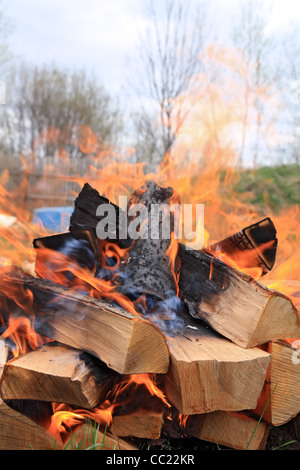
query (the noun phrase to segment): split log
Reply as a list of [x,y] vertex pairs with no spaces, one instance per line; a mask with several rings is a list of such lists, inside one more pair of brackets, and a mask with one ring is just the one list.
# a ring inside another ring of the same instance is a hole
[[48,343],[37,349],[11,360],[5,365],[3,374],[0,384],[1,396],[3,400],[26,399],[70,404],[80,408],[92,409],[103,400],[110,389],[119,379],[119,375],[110,370],[106,366],[85,353],[75,349],[55,343]]
[[[180,327],[180,321],[177,325],[176,309],[181,308],[180,302],[176,294],[178,293],[176,247],[177,241],[170,237],[175,228],[178,221],[176,218],[179,199],[172,188],[162,188],[153,181],[149,181],[135,191],[130,198],[126,215],[118,207],[115,211],[119,214],[117,220],[127,221],[126,231],[128,236],[128,250],[126,259],[116,268],[114,280],[117,284],[117,291],[131,300],[139,299],[137,307],[140,314],[154,322],[163,330],[172,325],[172,329]],[[99,193],[88,185],[85,185],[75,203],[74,218],[71,218],[70,231],[83,226],[88,226],[97,233],[97,226],[98,220],[94,215],[96,208],[108,202]],[[89,200],[94,212],[88,211],[78,213],[79,207],[84,207]],[[168,207],[173,206],[171,211],[164,211]],[[81,221],[79,225],[75,222],[78,217]],[[171,252],[174,246],[175,252],[173,258]],[[129,227],[134,227],[131,234]]]
[[[113,240],[118,244],[123,247],[130,245],[132,241],[127,239],[127,220],[126,213],[120,208],[105,197],[100,195],[98,191],[86,183],[79,194],[74,203],[74,210],[71,216],[69,229],[70,231],[91,229],[97,237],[97,228],[99,223],[105,221],[107,239]],[[104,213],[98,209],[103,205],[110,205],[113,210]]]
[[187,424],[183,429],[193,436],[204,441],[213,442],[221,446],[225,446],[237,450],[264,450],[269,432],[269,426],[264,423],[251,418],[242,412],[227,412],[217,411],[215,412],[187,417]]
[[266,405],[268,405],[264,414],[263,419],[274,426],[279,426],[286,423],[300,413],[300,398],[299,394],[300,384],[300,350],[295,349],[300,346],[300,340],[293,340],[290,345],[288,342],[271,342],[264,346],[267,351],[272,355],[272,359],[268,371],[265,384],[258,402],[255,412],[260,417]]
[[178,334],[172,338],[167,338],[170,350],[170,368],[164,379],[164,389],[168,400],[183,414],[188,415],[205,413],[218,410],[239,411],[255,407],[263,387],[271,357],[268,353],[258,348],[245,349],[236,345],[209,328],[205,328],[198,322],[186,316],[184,334]]
[[[180,267],[179,292],[188,306],[191,316],[202,319],[218,332],[245,348],[254,347],[269,341],[300,336],[299,317],[295,308],[290,299],[283,295],[265,288],[248,276],[229,266],[203,251],[189,250],[179,243],[178,256]],[[270,218],[241,230],[243,243],[246,238],[259,254],[257,260],[258,268],[264,262],[267,267],[271,269],[275,254],[276,242],[276,232]],[[124,267],[124,273],[128,272],[127,283],[127,294],[132,284],[132,291],[138,292],[142,291],[147,292],[151,291],[151,286],[156,286],[155,291],[161,296],[170,286],[164,270],[157,269],[158,265],[154,267],[152,272],[157,273],[157,278],[146,279],[146,273],[148,266],[144,266],[144,270],[139,277],[134,270],[130,270]],[[101,196],[89,186],[89,197],[93,202],[93,206],[97,207],[101,202]],[[86,212],[84,218],[85,226],[95,227],[95,221],[90,213]],[[84,191],[77,197],[77,204],[84,204]],[[170,188],[160,188],[167,194]],[[266,249],[265,240],[270,246],[270,250]],[[146,255],[144,263],[150,262]],[[136,199],[140,202],[143,192],[140,196]],[[139,253],[138,258],[143,259],[143,255]],[[227,241],[223,246],[229,246]],[[132,267],[139,261],[133,262]]]
[[[261,268],[264,274],[272,269],[275,261],[277,245],[276,230],[271,219],[268,217],[256,223],[242,229],[238,232],[210,246],[206,250],[213,255],[220,251],[237,262],[241,263],[241,267],[252,268]],[[70,221],[70,231],[89,227],[96,234],[97,225],[102,218],[96,215],[98,207],[103,204],[110,204],[115,208],[116,212],[117,233],[125,233],[127,224],[127,215],[122,209],[103,196],[100,196],[99,192],[86,183],[83,187],[76,200],[74,208]],[[108,231],[108,238],[111,234],[111,240],[119,240],[114,230]],[[109,215],[107,215],[107,224],[108,228],[113,226],[114,219],[109,223]],[[127,234],[128,240],[127,247],[133,242]],[[241,258],[242,252],[246,255]]]
[[[276,230],[272,221],[269,217],[242,229],[238,232],[208,247],[205,251],[215,255],[220,252],[234,261],[242,268],[260,268],[264,274],[270,271],[273,267],[276,256],[277,245]],[[121,221],[121,229],[117,229],[118,233],[126,233],[127,214],[120,208],[98,193],[99,192],[86,183],[79,194],[75,202],[75,206],[70,221],[70,231],[89,227],[96,234],[96,226],[102,219],[96,216],[97,209],[100,205],[109,203],[115,208],[117,216],[116,219],[117,226]],[[112,242],[116,236],[116,232],[112,230],[108,232],[108,237],[112,234]],[[127,232],[128,241],[127,246],[131,246],[132,242]],[[114,219],[107,226],[113,225]],[[135,195],[140,191],[138,189]],[[117,242],[120,242],[117,236]],[[124,239],[122,243],[126,243]]]
[[94,426],[92,428],[90,423],[84,423],[81,427],[76,430],[72,436],[71,440],[67,440],[64,444],[64,449],[71,450],[71,442],[74,449],[78,448],[84,450],[92,446],[96,450],[103,450],[110,451],[115,450],[128,451],[139,450],[137,446],[134,443],[127,439],[123,439],[119,437],[114,435],[109,431],[105,433],[100,430],[96,433]]
[[117,415],[113,417],[113,421],[109,429],[114,436],[126,437],[130,436],[133,437],[151,439],[160,439],[162,429],[164,422],[163,411],[156,411],[149,409],[140,408],[127,415]]
[[[79,266],[88,269],[92,274],[97,275],[99,268],[99,252],[98,245],[93,232],[88,229],[59,234],[33,239],[33,245],[36,251],[36,256],[35,271],[39,277],[55,280],[57,272],[66,271],[66,277],[68,274],[68,265],[70,261],[75,263]],[[61,253],[61,261],[56,256],[53,260],[53,251]]]
[[235,263],[235,267],[237,267],[241,270],[248,269],[261,269],[261,275],[264,275],[271,271],[275,263],[277,247],[278,242],[276,236],[276,230],[271,218],[266,218],[260,221],[242,229],[236,233],[210,246],[205,250],[216,257],[225,257],[225,263],[228,258]]
[[178,252],[181,259],[181,267],[179,283],[180,292],[188,306],[190,314],[195,318],[202,319],[214,329],[238,345],[244,348],[254,347],[270,341],[296,337],[300,337],[300,319],[296,308],[290,299],[283,294],[265,287],[252,278],[229,266],[217,259],[202,252],[187,249],[181,245]]
[[8,269],[3,269],[0,275],[0,294],[9,296],[8,288],[13,285],[16,295],[23,298],[23,302],[25,306],[32,304],[32,309],[38,321],[35,321],[35,328],[36,332],[61,343],[89,353],[102,361],[110,368],[122,374],[145,373],[166,373],[169,366],[169,353],[165,338],[159,329],[151,323],[119,307],[114,307],[108,303],[71,290],[48,280],[35,278],[20,270]]
[[61,449],[62,447],[60,442],[54,440],[54,438],[42,427],[20,412],[15,410],[2,400],[0,398],[0,450],[48,450]]
[[[120,266],[119,286],[118,290],[129,297],[137,298],[142,295],[159,300],[164,300],[176,294],[176,265],[172,269],[172,259],[169,253],[172,241],[171,236],[176,224],[174,213],[169,210],[172,205],[178,204],[179,199],[171,187],[162,188],[153,181],[149,181],[135,191],[132,195],[128,205],[129,229],[134,222],[140,229],[136,234],[137,238],[128,252],[128,260]],[[134,233],[129,233],[130,238],[134,238]]]
[[[16,410],[0,399],[0,450],[64,450],[62,449],[70,450],[72,447],[69,439],[64,443],[58,434],[56,438],[52,437],[46,429],[21,412]],[[109,432],[104,433],[100,429],[95,440],[90,424],[84,423],[80,428],[75,431],[71,438],[72,442],[73,448],[80,447],[78,448],[85,449],[92,445],[96,445],[95,449],[106,450],[139,450],[134,444],[127,440],[114,436]]]

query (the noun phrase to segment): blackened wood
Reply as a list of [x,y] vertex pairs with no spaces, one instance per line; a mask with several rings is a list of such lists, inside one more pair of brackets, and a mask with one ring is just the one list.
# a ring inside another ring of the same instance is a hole
[[179,284],[180,294],[188,305],[189,312],[193,317],[201,319],[208,323],[211,327],[240,346],[247,348],[257,346],[272,340],[300,337],[300,317],[295,306],[288,297],[276,291],[266,288],[249,276],[227,265],[221,261],[200,251],[195,251],[180,247],[179,251],[181,258],[181,267]]
[[[210,254],[215,254],[221,251],[225,255],[240,263],[241,269],[246,268],[261,268],[263,274],[269,272],[273,267],[276,257],[277,246],[276,229],[271,219],[268,217],[256,223],[242,229],[238,232],[208,247],[205,251]],[[123,210],[113,204],[106,198],[100,195],[96,190],[86,183],[76,199],[74,211],[71,217],[70,230],[74,230],[77,228],[89,228],[93,230],[96,237],[96,228],[100,219],[96,216],[96,210],[99,205],[108,203],[113,205],[116,211],[117,217],[117,225],[121,223],[127,223],[126,216]],[[112,242],[122,243],[125,246],[129,246],[133,243],[127,232],[127,240],[115,240],[111,238]],[[138,202],[143,194],[143,189],[139,188],[134,194],[136,197],[135,201]],[[113,230],[111,235],[116,236]],[[120,233],[118,226],[116,232]],[[124,230],[124,224],[121,229]]]
[[[94,275],[97,275],[99,268],[99,248],[94,234],[91,229],[86,229],[84,230],[75,230],[70,232],[52,235],[45,237],[37,238],[33,240],[33,245],[36,251],[36,262],[35,269],[36,273],[42,277],[46,275],[45,270],[49,270],[49,279],[52,279],[53,270],[55,273],[55,265],[51,260],[51,250],[61,253],[63,255],[62,262],[65,260],[70,260],[75,262],[80,267],[88,268]],[[67,272],[67,264],[65,268]],[[63,266],[59,266],[60,270]]]
[[[171,242],[171,233],[174,232],[174,214],[169,212],[169,207],[176,196],[172,188],[167,187],[165,188],[159,186],[153,181],[149,181],[143,186],[135,191],[132,195],[128,207],[128,216],[129,226],[139,218],[140,224],[140,229],[139,233],[128,253],[129,257],[127,261],[121,265],[119,280],[119,291],[130,297],[136,298],[143,294],[157,299],[164,300],[172,295],[176,295],[176,283],[171,265],[171,259],[167,252],[169,250]],[[138,208],[140,204],[143,212],[139,212],[136,216],[130,216],[132,207]],[[153,206],[162,211],[160,216],[157,220],[153,215]],[[134,235],[130,233],[131,238]]]
[[[92,230],[96,238],[99,238],[97,231],[97,226],[104,218],[107,219],[106,231],[107,233],[107,239],[113,241],[123,247],[130,245],[131,241],[124,237],[124,228],[126,234],[126,226],[127,224],[126,215],[122,209],[105,197],[100,195],[98,191],[86,183],[79,194],[74,203],[74,210],[71,216],[69,230],[72,232],[79,229],[84,230],[88,228]],[[101,215],[102,216],[97,215],[97,211],[100,205],[108,204],[111,205],[115,212],[115,217],[109,214]]]
[[[47,450],[62,449],[62,445],[59,439],[55,441],[53,437],[45,430],[45,420],[51,416],[51,406],[47,403],[45,408],[41,402],[31,401],[24,401],[20,400],[5,402],[0,399],[0,450]],[[45,418],[43,423],[37,424],[32,414],[38,415],[41,422],[41,417]]]
[[261,268],[261,275],[265,275],[273,268],[276,258],[277,246],[276,229],[271,219],[268,217],[260,221],[242,229],[236,233],[208,247],[206,251],[216,256],[223,255],[230,258],[241,270],[246,269]]

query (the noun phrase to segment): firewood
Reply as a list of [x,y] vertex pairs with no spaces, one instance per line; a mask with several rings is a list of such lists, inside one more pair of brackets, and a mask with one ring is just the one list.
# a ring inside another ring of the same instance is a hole
[[32,449],[37,450],[70,450],[78,447],[84,450],[90,446],[95,446],[94,448],[98,450],[138,450],[136,445],[128,440],[114,436],[109,432],[104,433],[102,430],[97,430],[97,433],[92,433],[91,423],[85,423],[78,429],[64,442],[58,432],[55,437],[51,436],[47,430],[47,426],[43,426],[39,424],[22,412],[11,407],[7,403],[0,399],[0,450],[28,450]]
[[167,399],[183,414],[191,415],[219,410],[234,411],[239,411],[255,407],[262,390],[271,358],[270,354],[258,348],[245,349],[238,346],[209,328],[202,326],[199,322],[187,317],[185,319],[185,330],[183,334],[168,338],[168,342],[170,350],[170,367],[168,372],[165,376],[164,387]]
[[84,351],[98,358],[113,370],[122,374],[143,373],[165,373],[169,366],[169,353],[165,338],[159,329],[153,324],[120,307],[113,306],[106,302],[72,290],[48,280],[35,278],[19,270],[4,268],[0,274],[0,294],[9,297],[9,289],[12,284],[16,292],[23,296],[23,304],[31,306],[36,318],[35,327],[36,332],[61,343]]
[[295,348],[300,345],[300,340],[291,340],[290,343],[278,341],[269,343],[263,346],[272,356],[265,383],[255,411],[260,417],[264,409],[267,405],[262,419],[274,426],[279,426],[285,424],[297,415],[300,411],[300,398],[299,394],[300,384],[300,351]]
[[[132,195],[128,205],[128,227],[134,222],[139,222],[140,228],[138,236],[128,253],[129,259],[121,265],[118,290],[128,296],[135,298],[141,295],[145,295],[155,299],[164,300],[172,295],[176,295],[176,275],[177,267],[172,268],[172,261],[168,253],[172,242],[171,234],[175,229],[175,219],[174,215],[171,211],[165,212],[164,209],[168,208],[173,204],[178,203],[178,197],[175,193],[172,188],[162,188],[153,181],[149,181],[143,186],[137,189]],[[138,207],[142,206],[145,210],[141,213],[131,215],[130,211],[132,207]],[[160,215],[156,220],[152,213],[153,207],[155,207]]]
[[272,220],[268,217],[240,230],[236,233],[220,241],[209,246],[205,251],[217,257],[221,255],[233,261],[241,270],[246,269],[254,269],[259,268],[262,275],[266,274],[273,269],[276,257],[277,245],[276,230]]
[[37,424],[31,419],[25,415],[11,407],[0,398],[0,450],[28,450],[32,449],[37,450],[58,450],[62,448],[62,443],[55,439],[41,426]]
[[158,411],[142,408],[140,408],[128,414],[124,415],[117,415],[113,417],[113,421],[109,429],[114,436],[126,437],[130,436],[133,437],[151,439],[159,439],[161,435],[161,431],[164,423],[163,411]]
[[[132,242],[122,235],[126,227],[127,221],[124,211],[105,197],[100,195],[98,191],[86,183],[79,194],[74,203],[74,210],[71,216],[69,229],[70,231],[91,229],[96,234],[98,224],[105,219],[107,236],[108,240],[113,240],[121,246],[128,246]],[[109,204],[114,208],[116,217],[110,213],[98,215],[98,207],[104,204]]]
[[[270,271],[273,267],[276,257],[277,245],[276,230],[272,221],[270,218],[265,218],[242,229],[236,233],[207,247],[204,251],[213,254],[221,253],[240,264],[240,268],[260,268],[262,271],[262,275]],[[102,204],[112,204],[116,211],[117,217],[117,224],[122,221],[124,231],[124,223],[126,223],[126,215],[123,210],[111,202],[106,198],[100,195],[98,191],[86,183],[79,194],[75,202],[74,212],[71,217],[70,226],[71,231],[81,228],[85,228],[89,227],[96,234],[96,228],[100,219],[96,215],[97,208]],[[128,240],[127,247],[133,242],[127,233]],[[117,228],[118,233],[123,232]],[[117,243],[121,242],[117,238]],[[114,231],[111,235],[115,236]]]
[[[35,271],[40,277],[55,280],[56,272],[63,268],[67,277],[68,267],[68,260],[88,269],[96,276],[99,269],[99,252],[97,242],[93,232],[88,229],[83,230],[78,230],[70,232],[52,235],[45,237],[37,238],[33,240],[33,245],[36,251],[36,256]],[[52,259],[54,251],[62,254],[61,263],[56,258]],[[65,261],[65,266],[62,265]]]
[[[231,267],[205,252],[187,249],[180,243],[178,249],[178,257],[180,266],[179,293],[188,306],[191,316],[203,320],[220,333],[240,346],[245,348],[254,347],[269,341],[300,336],[299,316],[291,300],[282,294],[264,287],[250,277]],[[263,261],[268,269],[272,269],[277,241],[275,227],[270,219],[265,219],[257,224],[247,227],[241,231],[243,240],[247,239],[252,244],[259,255],[257,259],[257,267],[261,267]],[[148,291],[151,284],[158,287],[154,290],[161,295],[169,288],[164,269],[159,270],[160,262],[153,270],[157,275],[158,284],[150,282],[150,278],[144,281],[146,274],[139,275],[134,269],[126,271],[126,265],[123,270],[131,275],[126,278],[128,294],[131,284],[133,293],[144,290]],[[89,187],[89,196],[93,202],[93,207],[97,207],[101,202],[98,192]],[[85,215],[85,226],[95,227],[92,211]],[[143,255],[139,254],[132,266],[139,263],[138,258],[143,259]],[[78,196],[77,201],[84,199],[84,191]],[[144,261],[146,265],[150,261],[146,255]],[[221,244],[229,249],[228,241]],[[254,258],[250,256],[253,265]],[[159,289],[163,284],[165,279],[165,285]],[[171,188],[161,188],[166,190]]]
[[181,260],[181,269],[179,283],[180,292],[188,306],[191,316],[203,320],[221,334],[242,347],[247,348],[254,347],[270,341],[296,337],[300,337],[300,319],[296,308],[290,298],[274,290],[268,289],[250,277],[231,267],[219,260],[200,251],[190,250],[180,246],[179,253]]
[[[111,204],[115,211],[117,216],[110,221],[108,216],[108,223],[107,238],[112,242],[130,248],[128,260],[121,267],[119,279],[119,291],[131,297],[136,297],[143,293],[161,300],[165,298],[165,292],[176,291],[176,288],[173,269],[170,265],[170,258],[166,253],[170,245],[170,236],[164,239],[162,235],[162,222],[161,218],[155,236],[150,231],[150,209],[154,204],[160,211],[163,204],[177,203],[177,197],[172,188],[163,188],[157,185],[154,181],[150,181],[133,193],[128,204],[127,213],[104,197],[100,195],[98,191],[85,183],[75,202],[75,207],[71,217],[69,231],[73,231],[77,229],[89,227],[99,239],[97,227],[102,218],[97,216],[97,208],[104,204]],[[129,233],[128,226],[134,219],[138,219],[137,228],[140,227],[140,233],[137,239]],[[136,218],[129,212],[133,204],[144,206],[148,212],[141,214],[137,211]],[[174,216],[171,211],[169,228],[171,233],[174,228]],[[113,224],[118,224],[114,231]],[[126,239],[119,239],[125,234]]]
[[62,403],[66,403],[81,408],[92,409],[104,399],[111,386],[119,380],[119,375],[110,370],[106,366],[85,353],[70,347],[54,343],[46,344],[35,350],[22,355],[9,361],[5,366],[0,386],[2,400],[27,399]]
[[127,439],[123,439],[118,436],[113,435],[110,431],[104,432],[100,429],[96,431],[93,429],[98,427],[85,422],[80,428],[76,429],[71,438],[64,443],[64,447],[67,451],[71,449],[71,441],[73,448],[87,449],[92,446],[93,449],[98,450],[103,450],[110,451],[114,450],[129,451],[138,450],[138,447],[134,443]]
[[187,417],[186,425],[183,429],[193,436],[199,439],[210,442],[214,442],[220,446],[224,446],[238,450],[264,450],[269,431],[269,426],[263,422],[259,422],[242,412],[229,412],[215,411],[215,412]]

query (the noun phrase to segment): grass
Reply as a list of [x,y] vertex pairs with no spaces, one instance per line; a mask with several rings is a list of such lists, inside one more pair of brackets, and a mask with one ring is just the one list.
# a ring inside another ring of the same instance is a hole
[[271,208],[274,213],[278,213],[288,207],[295,205],[300,204],[300,166],[294,165],[283,165],[271,167],[262,167],[255,170],[245,170],[240,172],[239,177],[239,181],[234,185],[234,190],[239,193],[244,201],[248,199],[250,203],[262,208]]
[[101,433],[99,436],[100,428],[100,424],[95,421],[88,419],[84,428],[84,433],[83,437],[79,438],[79,442],[77,439],[77,435],[76,430],[74,434],[71,431],[70,439],[64,447],[63,450],[119,450],[118,438],[113,445],[109,445],[105,442],[107,433],[108,426],[106,425],[103,434]]
[[[113,445],[109,445],[106,441],[108,427],[107,423],[103,432],[103,434],[100,430],[100,423],[93,421],[89,418],[87,418],[84,425],[74,432],[71,431],[70,438],[61,450],[84,450],[88,451],[93,450],[119,450],[120,447],[119,444],[117,436]],[[54,445],[53,450],[57,450],[57,443],[54,439]],[[29,446],[31,450],[35,450],[33,445],[30,444]]]

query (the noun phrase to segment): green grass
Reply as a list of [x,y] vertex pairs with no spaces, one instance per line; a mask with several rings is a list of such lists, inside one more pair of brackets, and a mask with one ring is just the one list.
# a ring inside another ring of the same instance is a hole
[[256,170],[247,170],[241,171],[239,175],[240,179],[234,186],[234,190],[239,193],[244,202],[248,198],[250,203],[262,208],[270,208],[275,213],[279,213],[285,208],[295,205],[300,204],[300,166],[294,165],[283,165],[271,167],[262,167]]
[[107,424],[103,433],[102,438],[99,438],[100,423],[87,419],[86,425],[84,429],[84,435],[78,442],[75,430],[74,435],[71,431],[70,439],[64,447],[63,450],[118,450],[119,448],[118,437],[113,445],[114,446],[108,446],[106,442],[106,435],[108,427]]

